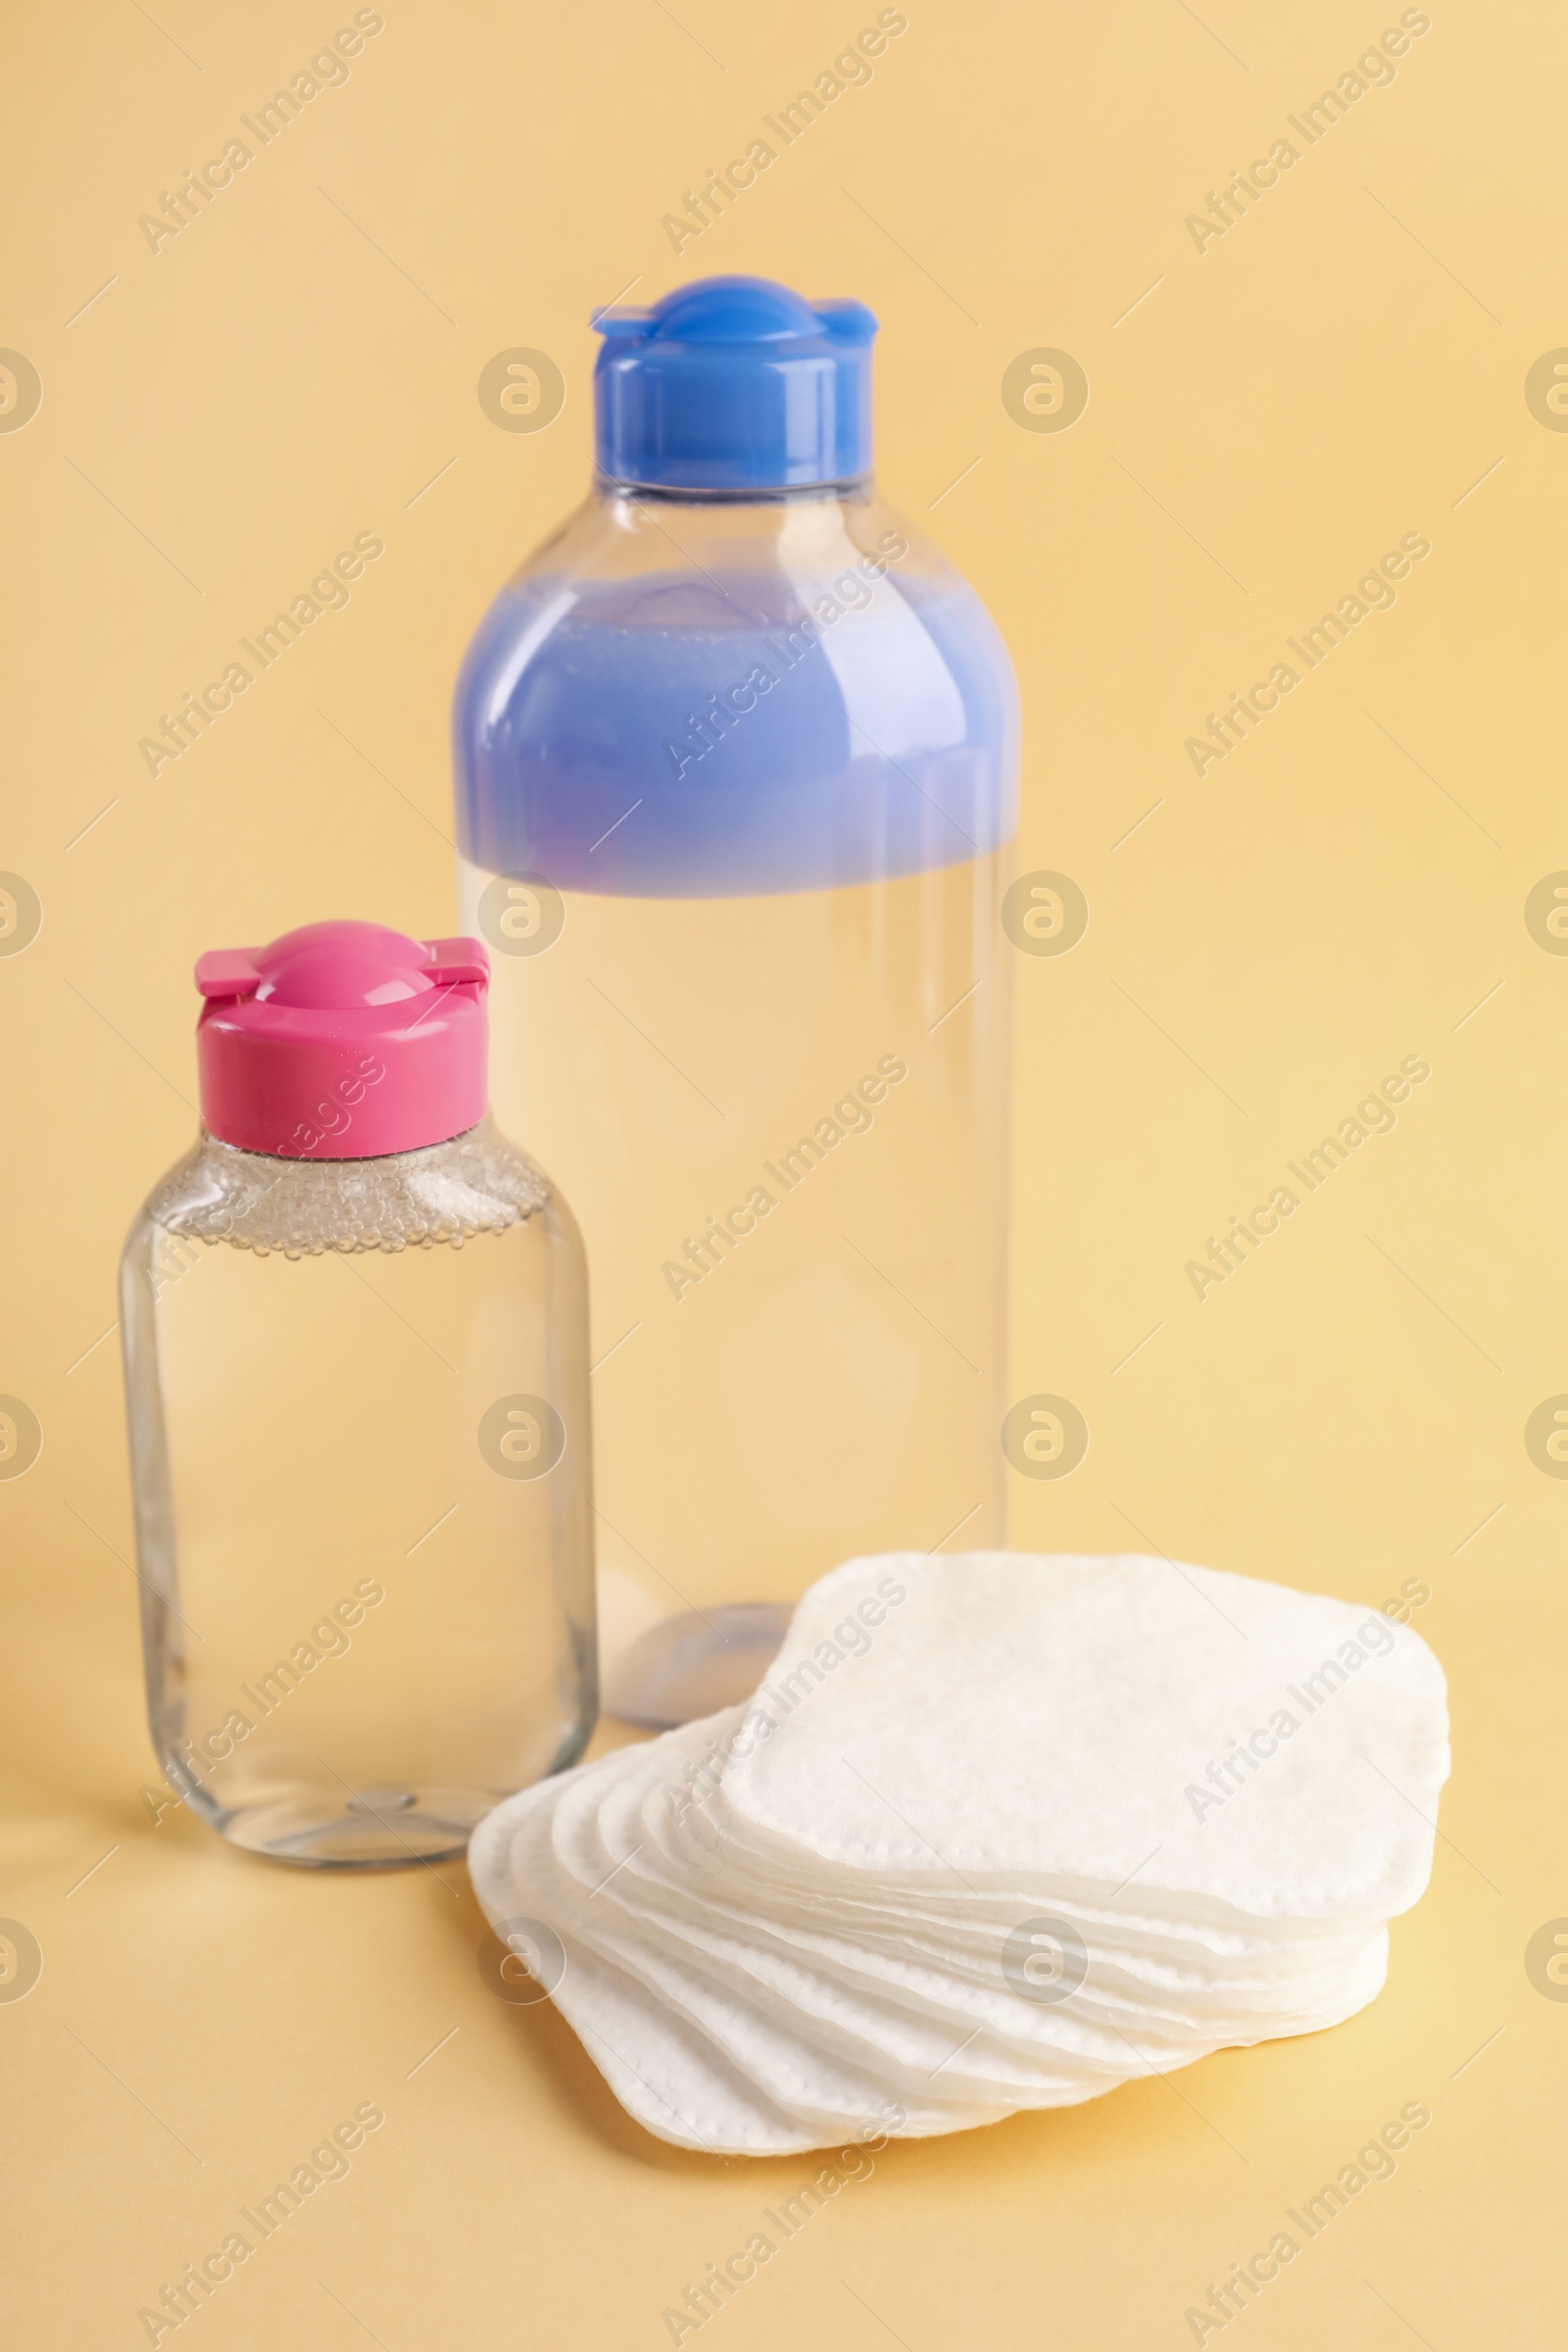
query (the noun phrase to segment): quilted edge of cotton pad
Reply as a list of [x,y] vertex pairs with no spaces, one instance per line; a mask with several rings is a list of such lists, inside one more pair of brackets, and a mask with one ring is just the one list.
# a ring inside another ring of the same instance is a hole
[[[773,2155],[803,2153],[830,2142],[769,2103],[756,2087],[723,2061],[705,2036],[667,2011],[632,1978],[547,1921],[562,1941],[565,1972],[549,1996],[622,2108],[654,2136],[669,2144],[711,2155]],[[481,1908],[497,1933],[510,1921],[542,1914],[523,1911],[510,1863],[514,1826],[548,1793],[609,1759],[603,1759],[516,1793],[485,1816],[470,1838],[468,1868]],[[700,2087],[696,2116],[685,2114],[652,2084],[604,2029],[607,2021],[625,2038],[628,2022],[671,2045]]]
[[[622,1893],[630,1872],[612,1860],[601,1828],[599,1892],[628,1919],[627,1941],[681,1954],[694,1975],[723,1986],[764,2016],[781,2009],[794,2022],[794,2037],[830,2053],[859,2080],[891,2079],[907,2098],[942,2108],[1015,2102],[1010,2082],[977,2083],[971,2095],[932,2098],[928,2086],[952,2058],[951,2016],[904,1998],[863,1972],[858,1981],[824,1971],[816,1954],[775,1935],[760,1918],[725,1928],[695,1919],[682,1906],[692,1889],[676,1886],[673,1902],[638,1902]],[[1052,2042],[1047,2053],[1060,2060],[1059,2087],[1107,2088],[1127,2075],[1124,2060],[1098,2069]],[[658,1799],[641,1776],[628,1773],[634,1813],[647,1832],[647,1807]],[[911,2033],[929,2045],[918,2051],[908,2048]],[[612,1786],[603,1803],[611,1805],[618,1793]],[[957,2021],[960,2028],[973,2022],[966,2013]]]
[[[585,1946],[557,1919],[568,1971],[554,1997],[621,2107],[655,2136],[670,2144],[713,2155],[779,2155],[838,2145],[847,2138],[843,2127],[783,2111],[715,2052],[701,2028],[673,2015],[612,1960]],[[975,2127],[1010,2113],[1083,2101],[1147,2073],[1173,2071],[1129,2042],[1134,2063],[1117,2079],[1061,2094],[1009,2086],[1003,2101],[982,2111],[909,2119],[898,2101],[883,2103],[884,2132],[862,2127],[861,2138],[923,2136]],[[653,2026],[657,2043],[674,2046],[700,2085],[695,2096],[690,2081],[676,2090],[681,2105],[659,2090],[657,2062],[638,2044],[638,2067],[616,2043],[627,2036],[628,2021]],[[502,1846],[505,1862],[498,1886],[495,1857],[486,1850],[476,1857],[475,1886],[494,1925],[518,1915],[508,1907],[508,1892],[519,1892],[512,1867],[512,1839],[503,1828],[486,1844]],[[1363,2007],[1381,1987],[1387,1953],[1387,1935],[1369,1974],[1348,1986],[1333,2012],[1285,2029],[1286,2033],[1321,2030]],[[567,1775],[528,1805],[509,1799],[507,1809],[518,1815],[551,1812]],[[1212,2047],[1243,2046],[1275,2034],[1213,2041]],[[621,1761],[644,1750],[615,1751]]]
[[[493,1928],[525,1916],[543,1920],[561,1939],[566,1967],[551,1996],[622,2107],[652,2134],[671,2144],[713,2155],[779,2155],[846,2145],[850,2137],[842,2119],[795,2114],[776,2103],[694,2023],[613,1959],[582,1942],[515,1872],[515,1838],[535,1812],[551,1813],[567,1787],[593,1776],[613,1778],[613,1768],[647,1751],[642,1742],[516,1793],[487,1815],[470,1839],[469,1868],[477,1895]],[[925,2137],[1000,2120],[1014,2111],[1012,2102],[965,2103],[913,2116],[897,2100],[875,2100],[861,2125],[860,2144],[880,2143],[890,2137]],[[699,2096],[685,2083],[687,2114],[650,2079],[660,2067],[639,2044],[646,2074],[619,2049],[605,2029],[606,2008],[618,2035],[626,2036],[628,2018],[676,2054],[698,2082]]]
[[[956,1978],[942,1966],[891,1952],[892,1975],[866,1969],[866,1951],[853,1942],[808,1932],[784,1934],[765,1918],[731,1912],[720,1920],[710,1906],[705,1923],[709,1943],[676,1902],[661,1901],[657,1888],[627,1856],[629,1867],[615,1878],[616,1905],[704,1955],[706,1968],[744,1987],[751,1976],[766,1985],[769,1973],[750,1966],[769,1953],[799,1980],[795,1991],[776,1970],[769,1997],[793,2006],[810,2025],[811,2035],[851,2054],[842,2037],[859,2032],[851,2013],[821,2004],[823,1987],[848,1988],[862,2005],[893,2009],[905,2019],[957,2033],[978,2018],[987,2047],[1005,2054],[1006,2062],[989,2082],[1021,2105],[1031,2076],[1040,2084],[1055,2064],[1057,2088],[1076,2076],[1082,2098],[1101,2094],[1128,2077],[1127,2049],[1146,2067],[1154,2051],[1170,2065],[1185,2065],[1220,2047],[1242,2046],[1320,2030],[1360,2008],[1380,1989],[1387,1968],[1388,1931],[1380,1926],[1338,1967],[1302,1988],[1297,2000],[1184,2017],[1103,1988],[1089,2011],[1081,2006],[1038,2009],[1002,1990],[1001,1982]],[[919,2058],[883,2049],[882,2064],[906,2073]],[[624,1890],[629,1880],[654,1892],[642,1903]],[[970,2073],[976,2095],[985,2095],[986,2078]],[[1102,2012],[1106,2001],[1120,2010],[1120,2024]],[[1042,2027],[1040,2034],[1018,2032],[1019,2024]],[[1073,2047],[1077,2035],[1087,2035],[1090,2047]]]
[[[776,2004],[760,1983],[717,1969],[685,1939],[648,1931],[617,1897],[615,1866],[598,1832],[599,1814],[623,1780],[636,1783],[665,1767],[645,1748],[616,1751],[617,1770],[565,1791],[530,1825],[536,1852],[519,1858],[518,1845],[531,1830],[522,1823],[512,1849],[512,1869],[538,1884],[540,1863],[548,1875],[539,1899],[557,1906],[556,1924],[638,1981],[676,2014],[709,2034],[727,2062],[756,2082],[765,2098],[804,2123],[845,2133],[873,2115],[886,2067],[883,2053],[872,2044],[869,2068],[818,2034],[796,2029],[808,2016],[800,2004]],[[914,2136],[995,2120],[1007,2109],[1000,2097],[922,2094],[913,2079],[900,2085],[906,2110],[903,2135]],[[588,1905],[601,1899],[606,1908],[595,1918]]]

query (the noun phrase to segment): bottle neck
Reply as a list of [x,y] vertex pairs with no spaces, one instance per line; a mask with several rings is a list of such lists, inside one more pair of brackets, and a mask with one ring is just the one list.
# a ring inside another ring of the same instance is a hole
[[752,508],[808,508],[869,503],[874,494],[874,477],[868,472],[840,482],[734,490],[709,490],[687,487],[640,486],[596,473],[592,487],[593,497],[604,505],[631,508],[686,508],[709,512]]

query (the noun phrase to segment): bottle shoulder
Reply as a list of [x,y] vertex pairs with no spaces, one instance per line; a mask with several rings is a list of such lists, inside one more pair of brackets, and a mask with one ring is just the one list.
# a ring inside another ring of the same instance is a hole
[[245,1152],[205,1133],[148,1197],[130,1243],[150,1225],[180,1237],[295,1257],[325,1252],[399,1251],[409,1247],[461,1246],[481,1232],[498,1233],[551,1208],[569,1222],[569,1213],[543,1172],[488,1117],[452,1140],[407,1152],[363,1159],[296,1159]]
[[843,676],[862,658],[881,667],[889,621],[899,630],[898,659],[905,666],[991,672],[1004,692],[1012,692],[1011,661],[979,596],[934,542],[867,486],[851,494],[754,501],[674,499],[597,490],[522,563],[494,599],[469,646],[454,696],[457,733],[497,723],[541,667],[551,674],[582,651],[612,647],[617,665],[658,676],[685,639],[713,659],[728,643],[751,651],[768,632],[829,628],[845,617],[856,622],[835,645],[835,668]]
[[609,580],[675,570],[790,569],[808,563],[828,574],[847,561],[873,554],[890,531],[904,537],[915,569],[952,580],[957,576],[939,548],[906,521],[869,482],[836,489],[755,498],[681,496],[600,484],[524,558],[506,585],[514,594],[532,580]]
[[980,599],[931,545],[863,485],[850,494],[751,501],[645,499],[600,492],[497,598],[470,646],[457,688],[453,724],[459,845],[467,861],[493,873],[542,875],[560,890],[702,897],[837,886],[984,856],[1010,837],[1016,823],[1018,699],[1008,655]]

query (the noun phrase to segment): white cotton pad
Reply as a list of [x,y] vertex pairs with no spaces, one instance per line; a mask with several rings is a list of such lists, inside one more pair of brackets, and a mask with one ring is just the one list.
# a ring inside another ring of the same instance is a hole
[[[937,2087],[974,2099],[1004,2097],[1012,2105],[1055,2104],[1092,2095],[1136,2072],[1187,2063],[1216,2047],[1335,2023],[1373,1996],[1382,1981],[1385,1945],[1381,1935],[1361,1950],[1353,1975],[1256,2009],[1173,2015],[1164,1987],[1152,2000],[1142,1985],[1097,1990],[1102,1956],[1096,1951],[1086,1984],[1059,2008],[1021,1998],[1005,1984],[998,1943],[989,1980],[966,1985],[899,1950],[876,1956],[833,1937],[779,1934],[770,1923],[699,1902],[668,1877],[646,1887],[653,1900],[636,1901],[630,1889],[642,1883],[660,1806],[638,1801],[640,1782],[663,1780],[681,1763],[682,1735],[677,1735],[609,1784],[598,1813],[599,1836],[572,1855],[563,1835],[567,1806],[556,1814],[556,1844],[584,1883],[598,1886],[594,1910],[628,1909],[633,1943],[682,1962],[853,2065],[859,2076],[876,2069],[903,2093],[926,2100]],[[750,2047],[735,2053],[774,2096],[792,2094]],[[621,1930],[601,1923],[596,1947],[619,1954]],[[572,1809],[579,1842],[588,1817],[580,1804]]]
[[[1144,1957],[1176,1970],[1194,1984],[1237,1984],[1291,1980],[1302,1970],[1337,1965],[1363,1947],[1367,1931],[1363,1922],[1331,1938],[1272,1939],[1260,1948],[1256,1938],[1223,1938],[1219,1932],[1200,1927],[1189,1934],[1181,1922],[1144,1923],[1053,1897],[1052,1910],[1076,1928],[1086,1941]],[[966,1955],[988,1958],[1020,1919],[1039,1908],[1038,1895],[966,1905],[967,1917],[938,1910],[935,1904],[829,1904],[808,1898],[772,1900],[766,1904],[771,1917],[812,1927],[832,1926],[869,1940],[892,1937],[901,1943],[936,1941],[957,1966]],[[738,1899],[749,1883],[736,1872],[727,1883]]]
[[[1366,1923],[1351,1923],[1325,1934],[1320,1923],[1310,1923],[1312,1933],[1288,1936],[1272,1923],[1266,1935],[1217,1929],[1207,1923],[1133,1918],[1117,1905],[1096,1909],[1054,1894],[1051,1907],[1090,1940],[1147,1955],[1190,1972],[1196,1982],[1237,1983],[1254,1975],[1261,1981],[1348,1958],[1364,1945]],[[858,1936],[891,1936],[901,1940],[940,1938],[949,1951],[991,1953],[1021,1917],[1039,1908],[1039,1894],[962,1897],[961,1909],[940,1903],[935,1888],[922,1900],[917,1893],[901,1902],[832,1897],[799,1887],[763,1866],[754,1874],[741,1848],[717,1846],[725,1869],[724,1884],[732,1899],[755,1897],[763,1902],[770,1917],[810,1927],[833,1925]]]
[[[751,2082],[725,2063],[704,2034],[685,2025],[647,1994],[636,1981],[563,1936],[564,1967],[551,1994],[622,2106],[656,2137],[709,2153],[768,2155],[803,2151],[824,2144],[822,2135],[773,2107]],[[469,1866],[476,1891],[492,1927],[504,1936],[511,1921],[538,1919],[510,1872],[511,1826],[500,1818],[521,1800],[513,1798],[484,1819],[469,1845]]]
[[[601,1787],[648,1751],[625,1749],[507,1801],[481,1828],[497,1824],[505,1845],[490,1844],[469,1864],[486,1909],[499,1917],[543,1919],[569,1952],[567,1973],[554,1996],[572,2024],[590,2026],[584,2042],[620,2096],[620,2087],[600,2044],[621,2035],[614,2053],[644,2085],[638,2118],[662,2136],[674,2136],[672,2118],[704,2133],[715,2146],[736,2147],[744,2126],[771,2140],[773,2116],[784,2113],[797,2135],[788,2145],[817,2146],[875,2128],[886,2088],[759,2014],[721,1983],[704,1981],[647,1940],[619,1936],[608,1886],[600,1899],[563,1868],[556,1846],[557,1816],[567,1807],[591,1810]],[[946,2099],[903,2100],[900,2131],[908,2137],[982,2123],[1007,2112],[1011,2102]],[[717,2068],[692,2075],[687,2039],[694,2029],[708,2037]],[[604,1983],[580,1967],[589,1956],[605,1964],[617,2007],[606,2026]],[[755,2087],[761,2120],[749,2125],[736,2083]],[[626,2019],[628,1984],[647,2003],[635,2034]]]
[[965,1886],[1102,1901],[1136,1871],[1139,1906],[1218,1921],[1381,1921],[1417,1899],[1429,1873],[1437,1794],[1449,1769],[1443,1672],[1419,1636],[1371,1610],[1257,1581],[1154,1559],[975,1553],[947,1560],[901,1553],[845,1563],[808,1592],[751,1712],[771,1729],[726,1769],[709,1810],[724,1841],[824,1882],[879,1885],[955,1902]]
[[622,2106],[653,2134],[670,2142],[713,2154],[779,2154],[807,2150],[832,2136],[770,2104],[753,2082],[725,2064],[709,2037],[651,1998],[638,1983],[612,1964],[564,1938],[567,1971],[553,1996]]
[[[611,1831],[611,1811],[624,1816],[629,1782],[617,1782],[607,1798],[601,1828],[633,1879],[675,1873],[678,1883],[730,1908],[753,1902],[779,1930],[839,1931],[871,1944],[890,1941],[957,1968],[974,1963],[994,1975],[1000,1947],[1020,1919],[1039,1907],[1038,1898],[958,1896],[945,1904],[938,1889],[903,1904],[833,1900],[794,1889],[789,1882],[717,1837],[703,1790],[711,1791],[711,1779],[683,1784],[664,1773],[660,1788],[644,1797],[640,1833],[623,1820]],[[1365,1947],[1365,1926],[1295,1938],[1233,1934],[1202,1927],[1189,1934],[1177,1923],[1130,1922],[1113,1908],[1097,1911],[1056,1898],[1054,1910],[1077,1927],[1088,1944],[1108,1957],[1126,1953],[1131,1972],[1166,1986],[1200,1991],[1211,1984],[1234,1991],[1254,1985],[1265,1998],[1270,1986],[1328,1972]],[[735,1730],[734,1714],[711,1721],[723,1733]],[[660,1873],[658,1856],[667,1857],[667,1870]]]
[[[917,1937],[834,1932],[776,1920],[696,1890],[653,1862],[646,1848],[615,1879],[617,1900],[638,1915],[662,1920],[677,1934],[703,1946],[705,1937],[743,1938],[764,1951],[798,1958],[863,1992],[937,2017],[986,2014],[999,2031],[1012,2031],[1017,2020],[1026,2042],[1060,2038],[1048,2013],[1031,2033],[1032,2009],[1017,2010],[1004,1992],[1005,1936],[999,1930],[980,1950],[957,1954]],[[1174,2047],[1184,2039],[1217,2043],[1304,2029],[1326,2007],[1338,2012],[1348,1972],[1363,1964],[1370,1944],[1384,1932],[1360,1935],[1348,1956],[1306,1974],[1218,1982],[1087,1938],[1086,1979],[1063,2011],[1064,2018],[1150,2035]],[[750,1967],[766,1982],[764,1966],[759,1958]]]
[[[627,1926],[617,1899],[613,1861],[594,1839],[595,1814],[601,1790],[646,1769],[649,1750],[622,1752],[619,1770],[598,1782],[591,1776],[536,1819],[534,1837],[547,1825],[553,1856],[570,1878],[551,1877],[532,1840],[514,1844],[514,1866],[539,1884],[575,1935],[638,1979],[677,2013],[701,2023],[724,2054],[786,2111],[832,2130],[846,2131],[867,2124],[882,2097],[874,2078],[855,2063],[864,2055],[878,2069],[881,2053],[874,2045],[852,2044],[841,2051],[792,2031],[796,2013],[758,2000],[758,1986],[738,1973],[711,1972],[676,1939]],[[906,2132],[946,2130],[1006,2111],[996,2101],[987,2113],[977,2113],[975,2099],[960,2102],[969,2111],[954,2119],[958,2100],[940,2089],[920,2101],[921,2082],[908,2081]]]
[[[838,1977],[811,1964],[819,1956],[769,1935],[763,1922],[741,1927],[706,1922],[677,1897],[662,1908],[627,1895],[634,1861],[616,1868],[614,1840],[582,1852],[585,1809],[561,1807],[556,1814],[556,1849],[584,1881],[598,1873],[592,1908],[604,1915],[592,1932],[597,1946],[619,1953],[631,1942],[662,1963],[674,1958],[712,1987],[723,1986],[767,2020],[777,2022],[841,2059],[859,2079],[873,2072],[897,2086],[903,2099],[949,2105],[960,2082],[974,2082],[972,2096],[1016,2099],[1017,2088],[1038,2082],[1062,2096],[1085,2096],[1084,2071],[1119,2080],[1128,2072],[1128,2054],[1103,2035],[1082,2034],[1070,2024],[1066,2038],[1080,2043],[1078,2054],[1042,2034],[1048,2062],[1006,2066],[987,2083],[970,2067],[952,2077],[942,2071],[958,2044],[986,2020],[940,2003],[941,1979],[931,1973],[932,2002],[889,1999],[874,1962],[856,1969],[854,1949],[845,1947],[851,1967]],[[635,1831],[648,1779],[667,1771],[670,1763],[649,1750],[643,1773],[621,1772],[608,1788],[599,1818],[617,1813]],[[793,2096],[759,2045],[734,2053],[775,2096]],[[686,1727],[659,1744],[677,1761]],[[627,1920],[623,1931],[607,1926],[612,1904]]]
[[657,2138],[712,2155],[779,2156],[892,2135],[916,2136],[994,2121],[1010,2110],[951,2112],[911,2132],[897,2102],[878,2094],[867,2123],[852,2132],[806,2122],[772,2105],[752,2082],[725,2065],[704,2031],[686,2025],[625,1974],[597,1956],[567,1946],[567,1973],[554,1997],[622,2106]]
[[[638,1776],[624,1774],[609,1791],[600,1809],[601,1858],[616,1902],[701,1952],[758,1999],[793,2000],[828,2035],[854,2031],[873,2040],[890,2005],[921,2021],[946,2021],[949,2033],[980,2025],[1022,2056],[1051,2051],[1059,2063],[1127,2067],[1126,2040],[1179,2063],[1202,2050],[1335,2022],[1372,1995],[1383,1979],[1383,1931],[1359,1935],[1345,1960],[1293,1978],[1220,1987],[1195,1982],[1190,1972],[1125,1954],[1092,1936],[1086,1939],[1085,1981],[1059,2005],[1039,2003],[1011,1989],[1004,1966],[1004,1933],[996,1930],[986,1950],[957,1964],[944,1948],[912,1937],[855,1937],[780,1922],[734,1900],[723,1872],[681,1873],[680,1835],[657,1791],[638,1804]],[[865,2008],[850,2013],[821,1981],[852,1988]],[[699,1854],[698,1807],[686,1806],[680,1826]],[[898,2018],[898,2057],[909,2064],[908,2017]],[[1024,2080],[1012,2066],[1004,2079]]]
[[807,1593],[769,1677],[753,1700],[510,1797],[474,1833],[469,1867],[490,1919],[543,1923],[565,1958],[554,1996],[627,2110],[661,2138],[715,2152],[764,2154],[961,2129],[1021,2108],[1068,2104],[1224,2047],[1334,2025],[1377,1995],[1388,1968],[1387,1919],[1424,1886],[1447,1753],[1443,1674],[1418,1636],[1348,1604],[1171,1562],[977,1553],[947,1560],[905,1554],[849,1562]]

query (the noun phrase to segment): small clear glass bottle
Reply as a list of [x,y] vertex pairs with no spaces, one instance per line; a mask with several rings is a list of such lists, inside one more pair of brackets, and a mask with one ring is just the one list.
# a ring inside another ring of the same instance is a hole
[[198,965],[203,1134],[137,1215],[122,1262],[122,1313],[150,1725],[164,1774],[192,1809],[236,1843],[270,1857],[330,1868],[399,1865],[461,1852],[474,1824],[505,1794],[575,1760],[596,1716],[586,1273],[576,1223],[550,1180],[492,1125],[485,1107],[487,957],[473,940],[419,943],[370,924],[309,925],[257,952],[205,956]]

